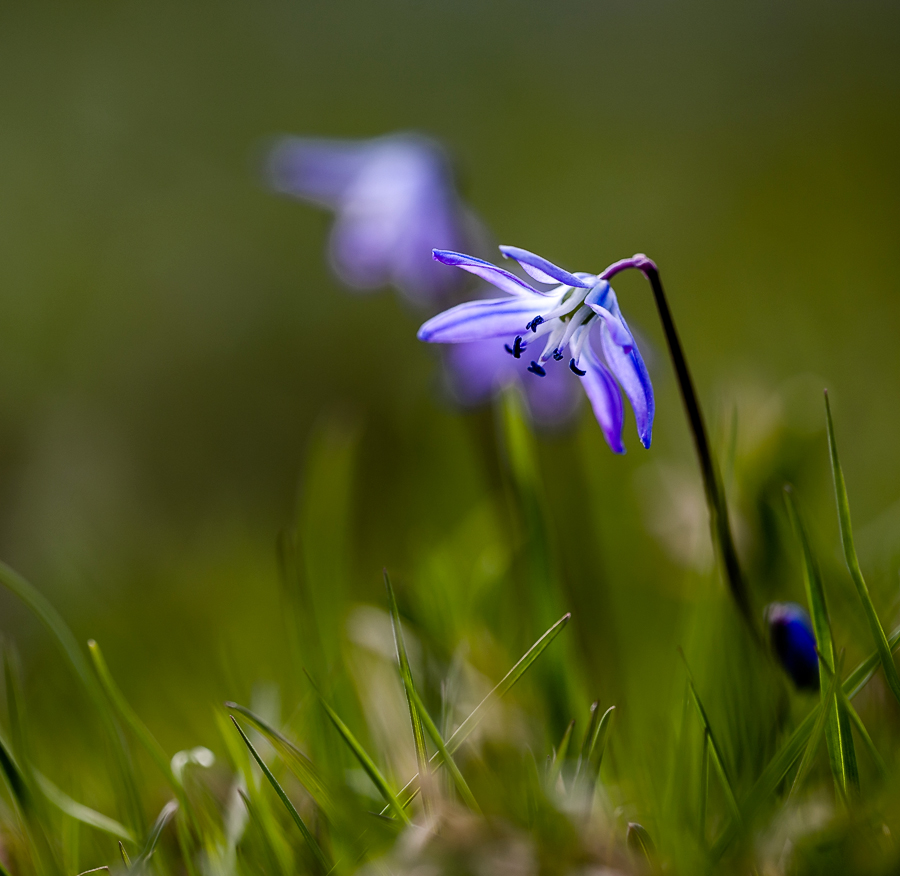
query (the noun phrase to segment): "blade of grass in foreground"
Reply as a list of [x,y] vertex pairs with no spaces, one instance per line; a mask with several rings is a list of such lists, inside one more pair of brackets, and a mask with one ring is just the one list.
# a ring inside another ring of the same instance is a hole
[[78,821],[118,838],[130,841],[134,839],[132,832],[118,822],[74,800],[67,795],[41,773],[35,770],[34,775],[35,782],[48,801],[62,812]]
[[561,771],[562,765],[565,760],[576,721],[573,718],[569,723],[559,744],[551,760],[548,773],[548,787],[552,790],[556,787]]
[[418,692],[413,687],[411,694],[414,700],[425,729],[438,751],[440,758],[436,765],[443,763],[450,773],[462,800],[476,814],[481,814],[481,809],[447,747],[437,727],[432,720],[419,696]]
[[[811,733],[822,706],[821,701],[806,716],[765,768],[746,798],[743,807],[744,817],[749,822],[764,803],[775,792],[797,758],[801,755],[803,748]],[[864,688],[881,663],[879,652],[873,652],[842,682],[839,688],[850,701]],[[737,834],[739,825],[732,821],[722,831],[711,852],[712,860],[720,858]],[[888,641],[891,652],[900,646],[900,625],[892,633]]]
[[310,849],[321,871],[325,874],[331,869],[331,865],[315,838],[263,759],[258,753],[234,717],[231,715],[231,719],[252,756],[260,768],[288,811]]
[[[134,872],[140,873],[143,867],[153,854],[158,844],[162,831],[178,810],[178,801],[170,800],[161,810],[151,830],[143,850],[130,869]],[[120,850],[127,861],[127,856],[124,852],[124,846],[120,843]]]
[[336,809],[332,796],[314,763],[293,743],[281,733],[249,709],[231,701],[223,703],[227,709],[237,712],[249,720],[271,743],[287,766],[329,820],[334,822],[336,814]]
[[[820,572],[812,552],[805,526],[792,488],[788,484],[785,488],[785,498],[788,515],[801,546],[803,557],[804,583],[817,645],[827,670],[834,672],[835,656],[831,626]],[[859,786],[858,768],[850,726],[850,721],[840,697],[830,699],[825,729],[829,759],[835,783],[841,794],[846,795],[851,789],[858,790]],[[825,688],[820,683],[821,701],[826,702]]]
[[[422,721],[416,701],[414,682],[403,637],[399,612],[395,594],[387,570],[383,569],[383,573],[390,611],[395,644],[401,678],[404,686],[413,735],[419,777],[428,777],[428,757],[425,741],[425,735]],[[423,789],[423,805],[427,817],[431,812],[431,802],[427,780]]]
[[310,678],[319,700],[333,724],[360,764],[384,798],[390,809],[406,824],[411,824],[409,817],[397,797],[391,789],[387,781],[372,759],[342,720],[326,701]]
[[28,581],[4,563],[0,562],[0,584],[10,591],[24,603],[50,632],[56,644],[72,668],[96,709],[112,745],[118,770],[124,787],[130,821],[134,827],[139,829],[143,821],[142,809],[136,781],[128,752],[123,742],[102,690],[73,634],[51,603]]
[[688,674],[689,691],[699,714],[704,730],[709,741],[709,751],[721,782],[728,806],[734,819],[740,824],[742,819],[730,779],[727,774],[721,750],[718,745],[707,715],[698,694],[684,654],[679,649]]
[[825,397],[827,430],[842,543],[846,562],[852,579],[866,614],[870,629],[884,669],[886,681],[896,699],[900,702],[900,681],[884,631],[873,604],[859,565],[853,537],[848,498],[844,479],[838,455],[829,398],[826,390]]
[[[795,778],[788,796],[789,799],[796,794],[806,777],[812,765],[817,750],[824,734],[826,723],[832,713],[836,700],[836,691],[842,670],[843,658],[838,662],[836,671],[832,675],[828,687],[824,693],[819,711],[808,742],[805,749]],[[840,783],[837,790],[841,793]]]
[[[571,614],[567,613],[547,630],[475,708],[446,741],[446,750],[452,755],[478,725],[493,705],[501,699],[517,682],[559,634],[571,618]],[[418,775],[415,775],[402,789],[399,796],[403,797],[403,806],[408,805],[418,792]],[[431,757],[430,763],[437,761],[441,756],[440,751]]]

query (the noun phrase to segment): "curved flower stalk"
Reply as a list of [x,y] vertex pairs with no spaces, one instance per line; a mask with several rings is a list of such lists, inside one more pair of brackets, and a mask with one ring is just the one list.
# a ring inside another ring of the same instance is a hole
[[509,272],[481,259],[450,251],[434,250],[434,260],[464,269],[507,293],[505,298],[466,302],[436,316],[419,328],[419,339],[437,343],[459,343],[492,340],[513,359],[529,362],[527,368],[535,377],[547,379],[548,370],[567,359],[568,369],[580,379],[609,446],[615,453],[625,453],[622,437],[624,410],[622,390],[635,413],[639,438],[645,447],[650,447],[654,412],[653,390],[647,370],[608,280],[624,266],[618,262],[599,275],[584,273],[573,274],[526,250],[505,246],[500,248],[505,257],[514,259],[537,283],[554,288],[542,291]]
[[268,182],[276,191],[314,203],[336,213],[329,244],[330,263],[340,279],[349,286],[365,291],[392,284],[414,303],[428,306],[439,302],[460,283],[433,263],[430,254],[434,246],[461,247],[467,243],[467,224],[472,221],[456,194],[451,169],[443,149],[436,142],[417,134],[394,134],[367,140],[339,140],[286,136],[277,141],[269,155],[266,169]]

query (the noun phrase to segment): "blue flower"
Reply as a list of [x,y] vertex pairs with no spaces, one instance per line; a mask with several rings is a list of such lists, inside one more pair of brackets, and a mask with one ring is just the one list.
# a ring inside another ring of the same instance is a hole
[[[505,257],[514,259],[532,279],[553,289],[541,291],[513,274],[486,261],[456,252],[435,249],[434,260],[468,271],[507,293],[505,298],[471,301],[452,308],[424,323],[417,336],[423,341],[439,343],[461,343],[495,339],[513,358],[530,360],[528,371],[541,378],[565,359],[571,372],[579,376],[609,446],[615,453],[625,453],[622,437],[624,410],[620,386],[634,411],[639,438],[645,447],[650,447],[654,412],[654,396],[649,376],[631,332],[622,315],[609,281],[616,272],[650,262],[643,256],[613,264],[599,275],[569,272],[526,250],[505,246],[499,248]],[[538,346],[539,341],[543,348],[537,356],[525,355],[526,349]]]
[[817,690],[819,686],[819,672],[816,642],[808,614],[802,607],[794,603],[773,603],[766,607],[766,619],[768,623],[772,646],[781,664],[799,689]]
[[430,259],[433,247],[464,247],[470,218],[456,195],[449,163],[441,147],[430,139],[415,134],[396,134],[362,141],[290,137],[280,139],[269,154],[267,169],[268,182],[275,190],[308,201],[334,211],[336,219],[330,237],[330,261],[339,278],[348,285],[365,291],[392,284],[416,304],[439,303],[458,283]]

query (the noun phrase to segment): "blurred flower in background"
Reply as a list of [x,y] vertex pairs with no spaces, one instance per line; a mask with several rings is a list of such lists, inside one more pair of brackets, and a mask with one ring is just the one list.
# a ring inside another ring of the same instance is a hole
[[[447,271],[431,257],[434,248],[486,250],[488,234],[476,216],[460,199],[446,151],[434,140],[419,134],[397,133],[362,141],[284,136],[270,150],[266,168],[267,180],[274,190],[333,210],[336,216],[329,245],[331,264],[339,278],[354,289],[370,290],[393,285],[410,303],[427,312],[450,303],[450,297],[462,287],[461,275]],[[528,366],[510,358],[499,344],[479,340],[456,346],[444,356],[444,384],[453,400],[463,407],[475,407],[489,402],[502,388],[521,381],[531,418],[540,426],[567,424],[577,410],[581,395],[573,376],[560,370],[541,383],[522,379]],[[485,282],[473,294],[486,299],[492,292]]]
[[277,141],[268,158],[267,179],[275,190],[322,206],[336,213],[329,244],[330,261],[339,278],[354,289],[369,290],[392,285],[413,303],[426,307],[439,303],[460,283],[433,263],[430,255],[434,246],[458,247],[471,240],[466,230],[469,218],[456,193],[452,173],[445,152],[435,141],[417,134],[401,133],[365,140],[337,140],[288,136]]
[[[624,407],[620,391],[620,384],[634,411],[640,440],[645,447],[650,446],[654,411],[654,398],[648,372],[606,276],[583,273],[573,274],[532,253],[516,247],[500,247],[505,257],[514,259],[536,282],[556,287],[543,292],[504,269],[466,254],[436,250],[433,257],[442,263],[464,269],[509,294],[507,298],[470,301],[450,309],[429,320],[418,330],[421,341],[453,344],[509,338],[503,348],[514,359],[519,361],[529,344],[546,336],[542,352],[526,367],[535,376],[546,379],[550,362],[569,358],[568,369],[579,377],[609,446],[615,453],[625,453],[621,438],[624,421]],[[599,326],[600,355],[593,347],[591,334]],[[604,272],[610,275],[632,264],[617,263]]]

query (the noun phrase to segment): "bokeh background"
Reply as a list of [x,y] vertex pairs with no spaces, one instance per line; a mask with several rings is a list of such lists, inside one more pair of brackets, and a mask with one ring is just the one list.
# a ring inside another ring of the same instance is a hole
[[[362,296],[342,289],[325,264],[328,215],[266,191],[258,167],[267,139],[282,132],[348,138],[417,129],[442,139],[453,155],[465,197],[500,241],[530,248],[574,270],[596,271],[618,258],[644,250],[659,263],[736,507],[736,525],[758,602],[801,595],[794,546],[786,535],[780,492],[786,478],[796,482],[830,581],[849,593],[841,620],[864,637],[866,627],[841,569],[823,426],[822,388],[829,386],[865,570],[887,626],[895,621],[900,504],[897,239],[900,225],[900,9],[891,2],[485,2],[433,0],[96,3],[7,3],[0,12],[0,555],[48,595],[82,640],[96,636],[129,699],[170,752],[201,743],[217,749],[212,706],[226,698],[248,701],[269,682],[292,707],[276,539],[297,516],[324,556],[317,581],[323,598],[383,607],[382,565],[393,570],[408,614],[444,636],[433,647],[445,655],[466,634],[488,634],[516,653],[542,630],[511,613],[523,585],[498,490],[504,479],[495,411],[459,413],[440,392],[435,351],[415,341],[418,318],[389,290]],[[641,277],[623,277],[617,287],[624,310],[644,339],[659,401],[653,448],[644,452],[627,422],[628,456],[614,459],[586,410],[574,428],[536,438],[554,564],[590,687],[646,715],[669,688],[697,600],[721,587],[710,570],[700,480],[650,297]],[[96,731],[47,635],[14,600],[0,593],[0,630],[21,651],[38,757],[64,784],[66,764],[92,757]]]

